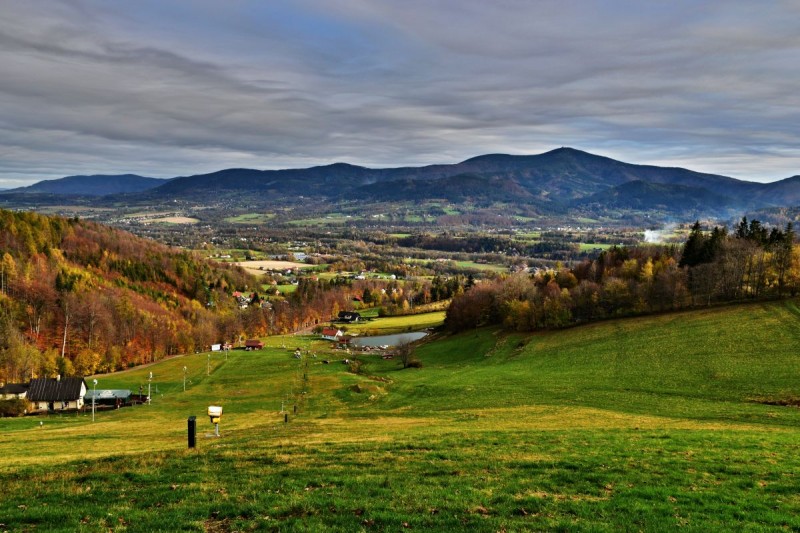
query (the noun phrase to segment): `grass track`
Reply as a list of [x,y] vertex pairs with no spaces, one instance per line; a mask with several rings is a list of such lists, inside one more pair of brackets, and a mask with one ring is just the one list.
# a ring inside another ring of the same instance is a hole
[[[232,352],[228,361],[214,353],[211,376],[206,376],[206,353],[100,378],[101,386],[138,388],[151,369],[161,392],[152,405],[101,413],[93,425],[89,417],[48,417],[42,429],[34,418],[3,420],[0,446],[0,523],[8,530],[121,531],[228,531],[252,529],[291,531],[508,530],[615,531],[775,531],[800,529],[800,430],[800,409],[761,404],[753,400],[787,400],[797,396],[800,339],[796,304],[776,302],[597,324],[565,331],[528,335],[481,330],[430,342],[416,350],[425,367],[400,371],[396,362],[364,355],[363,375],[350,374],[325,344],[308,337],[269,338],[264,352]],[[225,406],[221,439],[204,438],[211,428],[203,412],[212,402]],[[198,450],[184,450],[187,415],[198,414]],[[279,405],[287,396],[300,412],[284,425]],[[290,357],[295,347],[318,355],[299,360]],[[181,392],[184,364],[191,382],[186,393]]]

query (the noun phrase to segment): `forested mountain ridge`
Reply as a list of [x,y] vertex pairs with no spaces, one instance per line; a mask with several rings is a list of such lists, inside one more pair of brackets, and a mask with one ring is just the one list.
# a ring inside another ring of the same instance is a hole
[[[687,218],[714,216],[735,218],[749,210],[800,205],[800,176],[769,183],[758,183],[680,168],[632,164],[566,147],[535,155],[489,154],[471,158],[456,164],[438,164],[418,167],[372,168],[342,163],[296,169],[266,170],[235,168],[148,182],[139,191],[121,190],[115,176],[106,186],[119,189],[94,199],[93,204],[113,207],[121,204],[153,206],[180,203],[214,205],[223,202],[230,207],[258,204],[292,204],[310,197],[326,202],[387,203],[397,201],[423,202],[444,200],[452,203],[482,205],[500,204],[543,215],[582,215],[588,211],[597,216],[617,216],[622,209]],[[70,178],[0,193],[0,200],[13,205],[13,197],[59,186],[59,194],[87,195],[103,194],[97,183],[91,191],[84,185],[70,189]]]
[[2,191],[6,194],[22,195],[35,194],[47,194],[85,196],[104,196],[125,193],[134,193],[144,191],[162,185],[168,180],[140,176],[133,174],[125,174],[121,175],[94,175],[88,176],[84,175],[68,176],[63,178],[51,180],[45,180],[26,187],[23,187]]
[[232,169],[206,174],[180,177],[138,196],[154,200],[158,198],[201,200],[223,195],[230,198],[242,194],[266,194],[278,197],[313,196],[334,199],[344,197],[382,201],[393,198],[393,194],[402,199],[422,200],[440,198],[460,200],[467,198],[540,204],[547,203],[563,210],[572,202],[629,182],[638,181],[663,185],[661,190],[671,187],[696,187],[717,195],[729,197],[735,205],[746,204],[753,194],[760,192],[759,199],[769,206],[786,197],[786,189],[779,196],[772,192],[776,187],[683,169],[630,164],[570,148],[561,148],[537,155],[490,154],[468,159],[460,163],[410,167],[373,169],[341,163],[304,169],[270,170]]

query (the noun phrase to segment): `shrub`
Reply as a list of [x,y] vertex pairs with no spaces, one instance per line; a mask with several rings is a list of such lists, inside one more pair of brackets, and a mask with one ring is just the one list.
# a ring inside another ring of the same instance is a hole
[[356,359],[350,359],[348,367],[348,371],[355,374],[360,374],[363,372],[362,367],[362,363],[360,360]]
[[22,399],[12,399],[8,400],[0,400],[0,417],[18,417],[26,414],[29,406],[29,401]]

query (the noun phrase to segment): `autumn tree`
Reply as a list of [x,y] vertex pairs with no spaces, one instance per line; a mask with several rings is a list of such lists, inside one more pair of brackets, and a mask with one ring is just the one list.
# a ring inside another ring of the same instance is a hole
[[409,339],[401,338],[395,348],[395,355],[401,363],[403,368],[416,367],[421,366],[419,360],[415,357],[412,343]]

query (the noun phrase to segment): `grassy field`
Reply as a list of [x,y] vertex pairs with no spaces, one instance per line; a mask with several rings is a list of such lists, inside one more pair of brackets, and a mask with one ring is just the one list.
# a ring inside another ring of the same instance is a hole
[[277,216],[273,213],[247,213],[231,217],[225,218],[225,222],[240,224],[245,224],[262,225],[268,223]]
[[364,216],[358,216],[348,215],[341,213],[331,213],[321,217],[319,217],[304,219],[291,220],[287,223],[292,226],[309,227],[331,225],[342,225],[354,221],[363,220]]
[[[424,367],[402,370],[397,362],[364,355],[358,375],[340,362],[345,354],[330,351],[329,344],[303,336],[269,338],[264,351],[212,355],[198,354],[100,378],[100,387],[146,387],[148,371],[159,388],[152,405],[99,413],[93,424],[89,414],[3,420],[0,442],[0,531],[87,531],[399,531],[403,530],[526,531],[779,531],[800,529],[800,409],[778,405],[800,399],[800,311],[795,303],[773,303],[607,322],[565,331],[525,335],[484,329],[430,341],[415,350]],[[210,403],[225,406],[220,438],[213,438],[205,410]],[[186,450],[186,417],[198,415],[198,449]],[[183,366],[187,366],[188,388],[183,392]],[[290,416],[285,424],[281,402]],[[300,347],[303,359],[291,357]]]
[[598,243],[580,243],[579,248],[581,252],[585,252],[592,251],[598,249],[602,250],[606,250],[610,248],[615,245],[610,244]]
[[457,266],[464,269],[468,268],[482,271],[499,272],[508,272],[509,268],[505,265],[492,264],[484,263],[479,263],[472,261],[456,261]]
[[[371,321],[358,322],[346,325],[348,333],[357,333],[361,335],[381,335],[399,333],[411,331],[419,331],[428,328],[440,326],[444,322],[445,312],[443,311],[431,312],[411,315],[377,318]],[[366,312],[364,316],[370,316],[375,313]]]
[[[492,272],[508,272],[508,266],[499,264],[481,263],[470,261],[452,261],[458,268],[465,269],[472,269],[477,271]],[[425,264],[432,263],[432,260],[413,258],[407,258],[404,262],[411,264]]]

